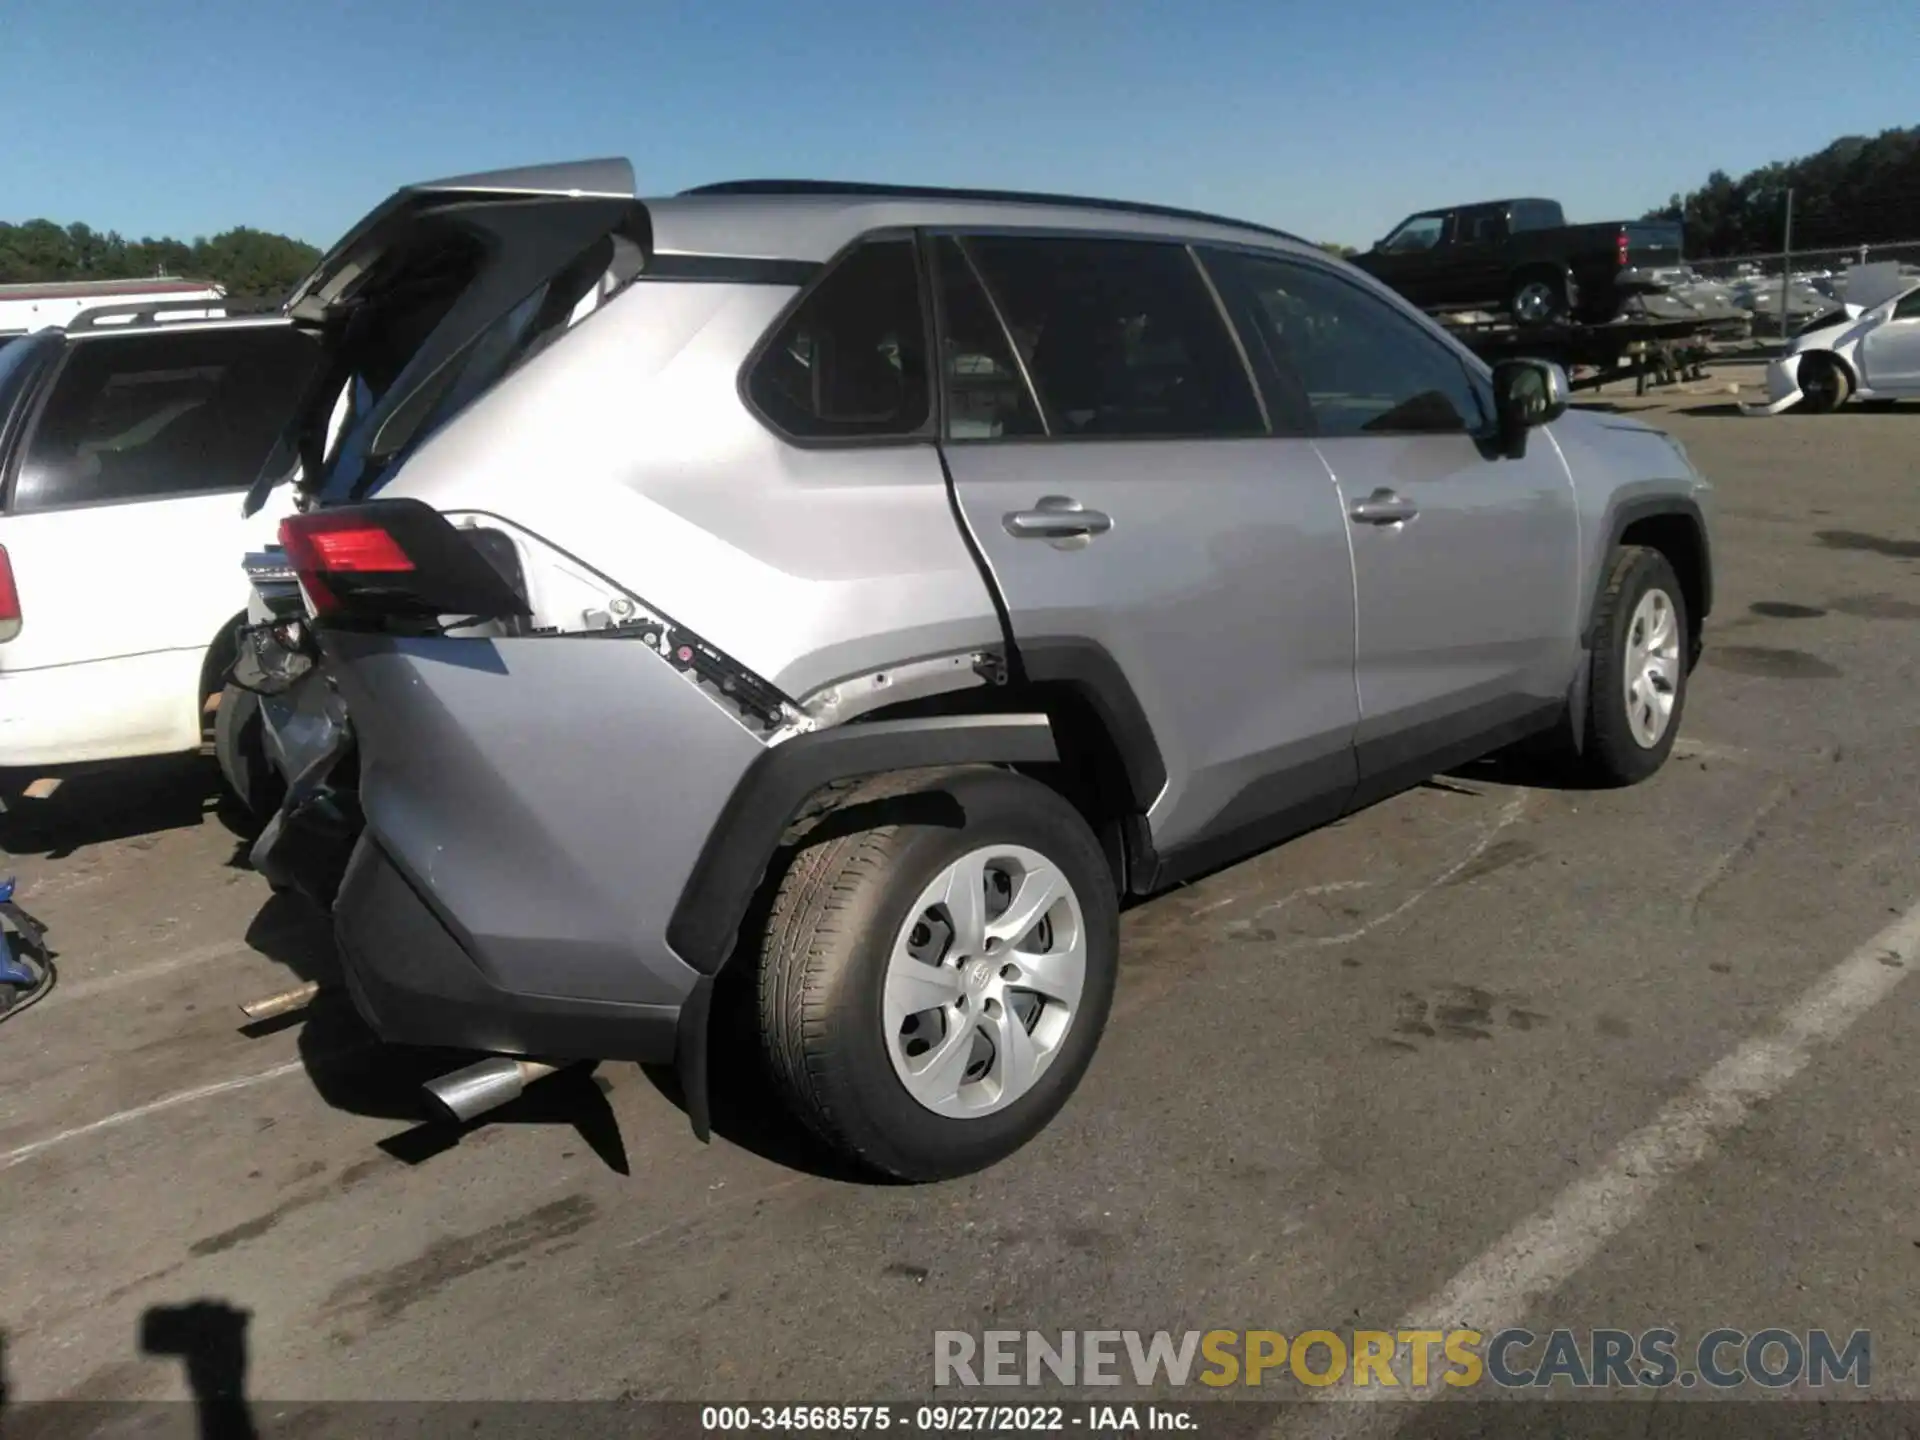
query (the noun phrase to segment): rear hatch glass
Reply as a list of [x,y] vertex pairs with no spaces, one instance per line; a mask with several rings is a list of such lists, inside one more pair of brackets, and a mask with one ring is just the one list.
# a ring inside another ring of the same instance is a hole
[[1635,268],[1661,268],[1677,266],[1682,260],[1683,228],[1678,222],[1632,222],[1624,227],[1628,245],[1628,266]]
[[256,509],[275,480],[299,465],[303,487],[323,504],[363,499],[378,490],[409,452],[565,327],[595,295],[641,269],[649,241],[645,209],[633,198],[632,169],[623,160],[465,178],[403,189],[358,224],[296,289],[287,309],[296,324],[320,335],[328,360],[248,498]]

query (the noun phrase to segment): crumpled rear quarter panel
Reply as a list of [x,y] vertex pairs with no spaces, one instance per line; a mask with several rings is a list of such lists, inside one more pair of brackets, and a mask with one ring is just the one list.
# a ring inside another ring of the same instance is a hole
[[668,921],[714,820],[762,744],[660,658],[638,642],[600,638],[403,638],[334,634],[324,642],[361,747],[360,797],[368,832],[447,921],[483,973],[497,986],[520,993],[676,1005],[697,979],[664,938]]

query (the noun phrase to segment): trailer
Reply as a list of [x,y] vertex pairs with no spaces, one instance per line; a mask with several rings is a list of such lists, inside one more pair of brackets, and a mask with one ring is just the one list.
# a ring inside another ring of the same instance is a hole
[[1572,389],[1589,389],[1628,379],[1635,381],[1637,395],[1644,395],[1650,386],[1703,378],[1704,366],[1715,352],[1715,344],[1735,337],[1728,320],[1624,316],[1601,326],[1572,323],[1521,326],[1504,319],[1435,316],[1461,342],[1490,364],[1502,359],[1527,358],[1552,361],[1567,371]]

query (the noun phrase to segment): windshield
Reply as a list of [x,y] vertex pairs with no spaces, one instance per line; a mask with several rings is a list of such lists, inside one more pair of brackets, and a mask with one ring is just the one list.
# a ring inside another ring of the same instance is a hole
[[1843,323],[1849,319],[1848,312],[1843,308],[1822,311],[1795,328],[1795,335],[1803,335]]
[[1415,253],[1431,249],[1439,244],[1444,230],[1444,217],[1439,215],[1414,216],[1406,221],[1382,242],[1380,248],[1384,253]]

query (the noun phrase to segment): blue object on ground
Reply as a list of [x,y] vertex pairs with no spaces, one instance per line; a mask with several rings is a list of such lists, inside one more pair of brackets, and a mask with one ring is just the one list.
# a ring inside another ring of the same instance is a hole
[[15,876],[0,880],[0,985],[18,993],[0,997],[0,1015],[13,1013],[44,993],[52,981],[53,969],[46,952],[44,927],[12,901],[16,886]]
[[0,984],[15,986],[25,989],[37,988],[42,978],[40,972],[14,956],[11,935],[0,931]]

